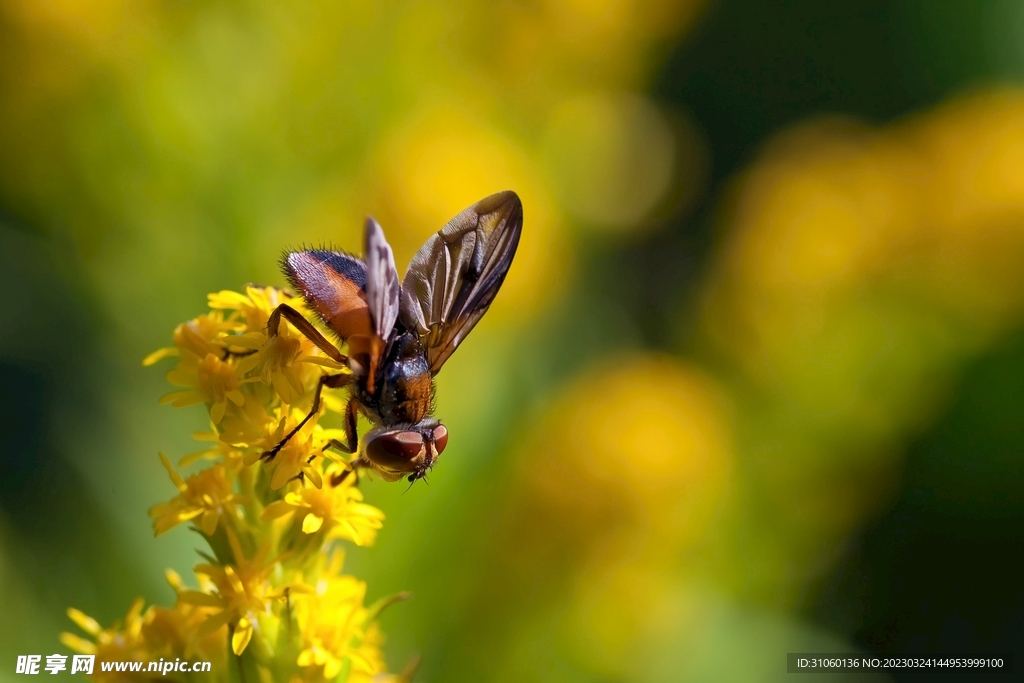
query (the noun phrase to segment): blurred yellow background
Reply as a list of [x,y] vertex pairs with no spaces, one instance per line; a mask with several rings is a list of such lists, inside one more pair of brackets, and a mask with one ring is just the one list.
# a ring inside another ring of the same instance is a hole
[[451,3],[227,2],[12,0],[0,6],[0,343],[4,421],[0,482],[0,660],[0,680],[11,678],[16,654],[56,652],[68,604],[109,623],[139,594],[166,602],[165,567],[187,574],[198,543],[182,528],[154,541],[145,510],[171,493],[156,454],[194,451],[187,434],[204,428],[201,413],[160,408],[163,378],[139,360],[168,341],[174,325],[201,312],[207,292],[254,283],[281,285],[277,260],[283,248],[324,242],[358,252],[363,216],[373,213],[388,234],[401,270],[424,239],[458,211],[489,193],[513,188],[524,200],[524,232],[510,276],[488,315],[438,378],[438,406],[452,439],[427,487],[371,483],[365,495],[389,516],[375,548],[351,551],[348,561],[377,597],[405,589],[416,596],[383,617],[392,669],[420,652],[422,681],[783,681],[786,652],[1010,652],[1022,641],[1024,597],[1007,548],[1024,530],[1020,412],[1024,404],[1024,126],[1024,5],[1010,1],[791,3],[779,8],[747,0],[553,0]]

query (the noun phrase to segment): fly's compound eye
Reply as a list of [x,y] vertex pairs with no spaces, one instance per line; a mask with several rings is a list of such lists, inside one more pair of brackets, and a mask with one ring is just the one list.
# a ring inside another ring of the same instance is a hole
[[443,452],[448,442],[448,432],[445,426],[440,424],[434,428],[432,435],[437,455]]
[[370,461],[378,465],[399,472],[406,472],[413,471],[425,452],[425,446],[423,438],[418,432],[407,431],[385,432],[374,437],[367,443],[366,454]]

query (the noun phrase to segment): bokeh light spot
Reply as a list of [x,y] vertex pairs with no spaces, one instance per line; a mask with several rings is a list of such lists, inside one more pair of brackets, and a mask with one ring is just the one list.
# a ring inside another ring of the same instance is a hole
[[518,193],[524,205],[524,230],[512,268],[493,309],[482,324],[490,325],[505,320],[523,320],[557,299],[572,269],[572,255],[561,229],[562,218],[538,179],[541,174],[533,163],[504,135],[482,118],[474,118],[457,109],[442,106],[406,123],[382,147],[379,158],[383,183],[378,191],[381,221],[395,249],[396,261],[406,263],[429,235],[438,230],[460,211],[479,199],[495,192],[510,189]]
[[647,100],[631,95],[602,95],[575,97],[555,107],[548,123],[544,145],[544,160],[553,178],[561,205],[587,228],[611,232],[627,231],[639,225],[665,195],[671,184],[676,157],[676,141],[671,127],[657,107]]

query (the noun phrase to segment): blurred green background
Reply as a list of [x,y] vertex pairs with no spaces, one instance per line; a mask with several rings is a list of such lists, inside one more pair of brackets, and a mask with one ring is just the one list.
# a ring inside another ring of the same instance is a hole
[[1024,591],[1016,546],[1024,531],[1024,88],[1024,3],[1020,0],[791,0],[542,0],[450,3],[101,0],[5,0],[0,7],[0,631],[0,680],[13,679],[16,654],[57,652],[68,605],[111,623],[137,595],[168,604],[164,567],[188,574],[198,542],[183,528],[154,541],[145,510],[175,493],[156,456],[194,451],[189,433],[204,427],[202,409],[173,411],[156,404],[168,387],[158,370],[141,368],[142,356],[168,343],[173,326],[204,311],[206,293],[249,283],[283,284],[275,263],[282,248],[323,240],[357,251],[362,217],[371,212],[384,224],[401,268],[420,243],[457,211],[494,190],[516,189],[525,205],[521,250],[495,306],[439,377],[439,411],[453,437],[428,486],[370,485],[366,497],[389,515],[376,547],[350,551],[347,567],[370,583],[371,599],[408,588],[416,597],[383,617],[392,669],[421,653],[420,681],[558,682],[782,681],[789,651],[1012,652],[1024,641]]

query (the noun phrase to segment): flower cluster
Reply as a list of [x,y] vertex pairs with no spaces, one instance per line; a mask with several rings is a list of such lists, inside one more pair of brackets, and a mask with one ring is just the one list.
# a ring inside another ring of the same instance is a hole
[[[347,372],[288,325],[281,324],[278,335],[267,335],[268,316],[282,302],[304,312],[302,301],[274,288],[248,288],[244,294],[228,291],[209,295],[210,312],[176,327],[173,347],[161,349],[144,359],[145,366],[175,356],[178,364],[166,376],[178,388],[160,400],[175,406],[207,405],[211,430],[194,435],[207,446],[181,459],[179,468],[206,461],[206,468],[184,477],[164,454],[160,456],[178,495],[149,509],[156,536],[188,521],[211,549],[194,569],[197,587],[188,589],[173,571],[167,576],[178,597],[172,608],[134,604],[123,622],[105,630],[94,620],[73,608],[68,615],[92,640],[65,632],[61,642],[81,653],[96,654],[99,661],[177,659],[212,661],[212,672],[200,674],[204,679],[291,683],[329,681],[356,683],[409,681],[411,670],[399,676],[386,673],[380,648],[383,637],[375,622],[381,609],[402,595],[365,605],[366,583],[343,573],[343,540],[361,546],[372,545],[384,515],[364,501],[348,461],[327,447],[343,434],[320,424],[320,413],[302,424],[311,406],[313,392],[323,371]],[[325,411],[339,413],[343,406],[337,396],[323,395]],[[300,428],[271,459],[266,454],[301,423]],[[124,678],[126,673],[103,673],[98,666],[93,676]]]

